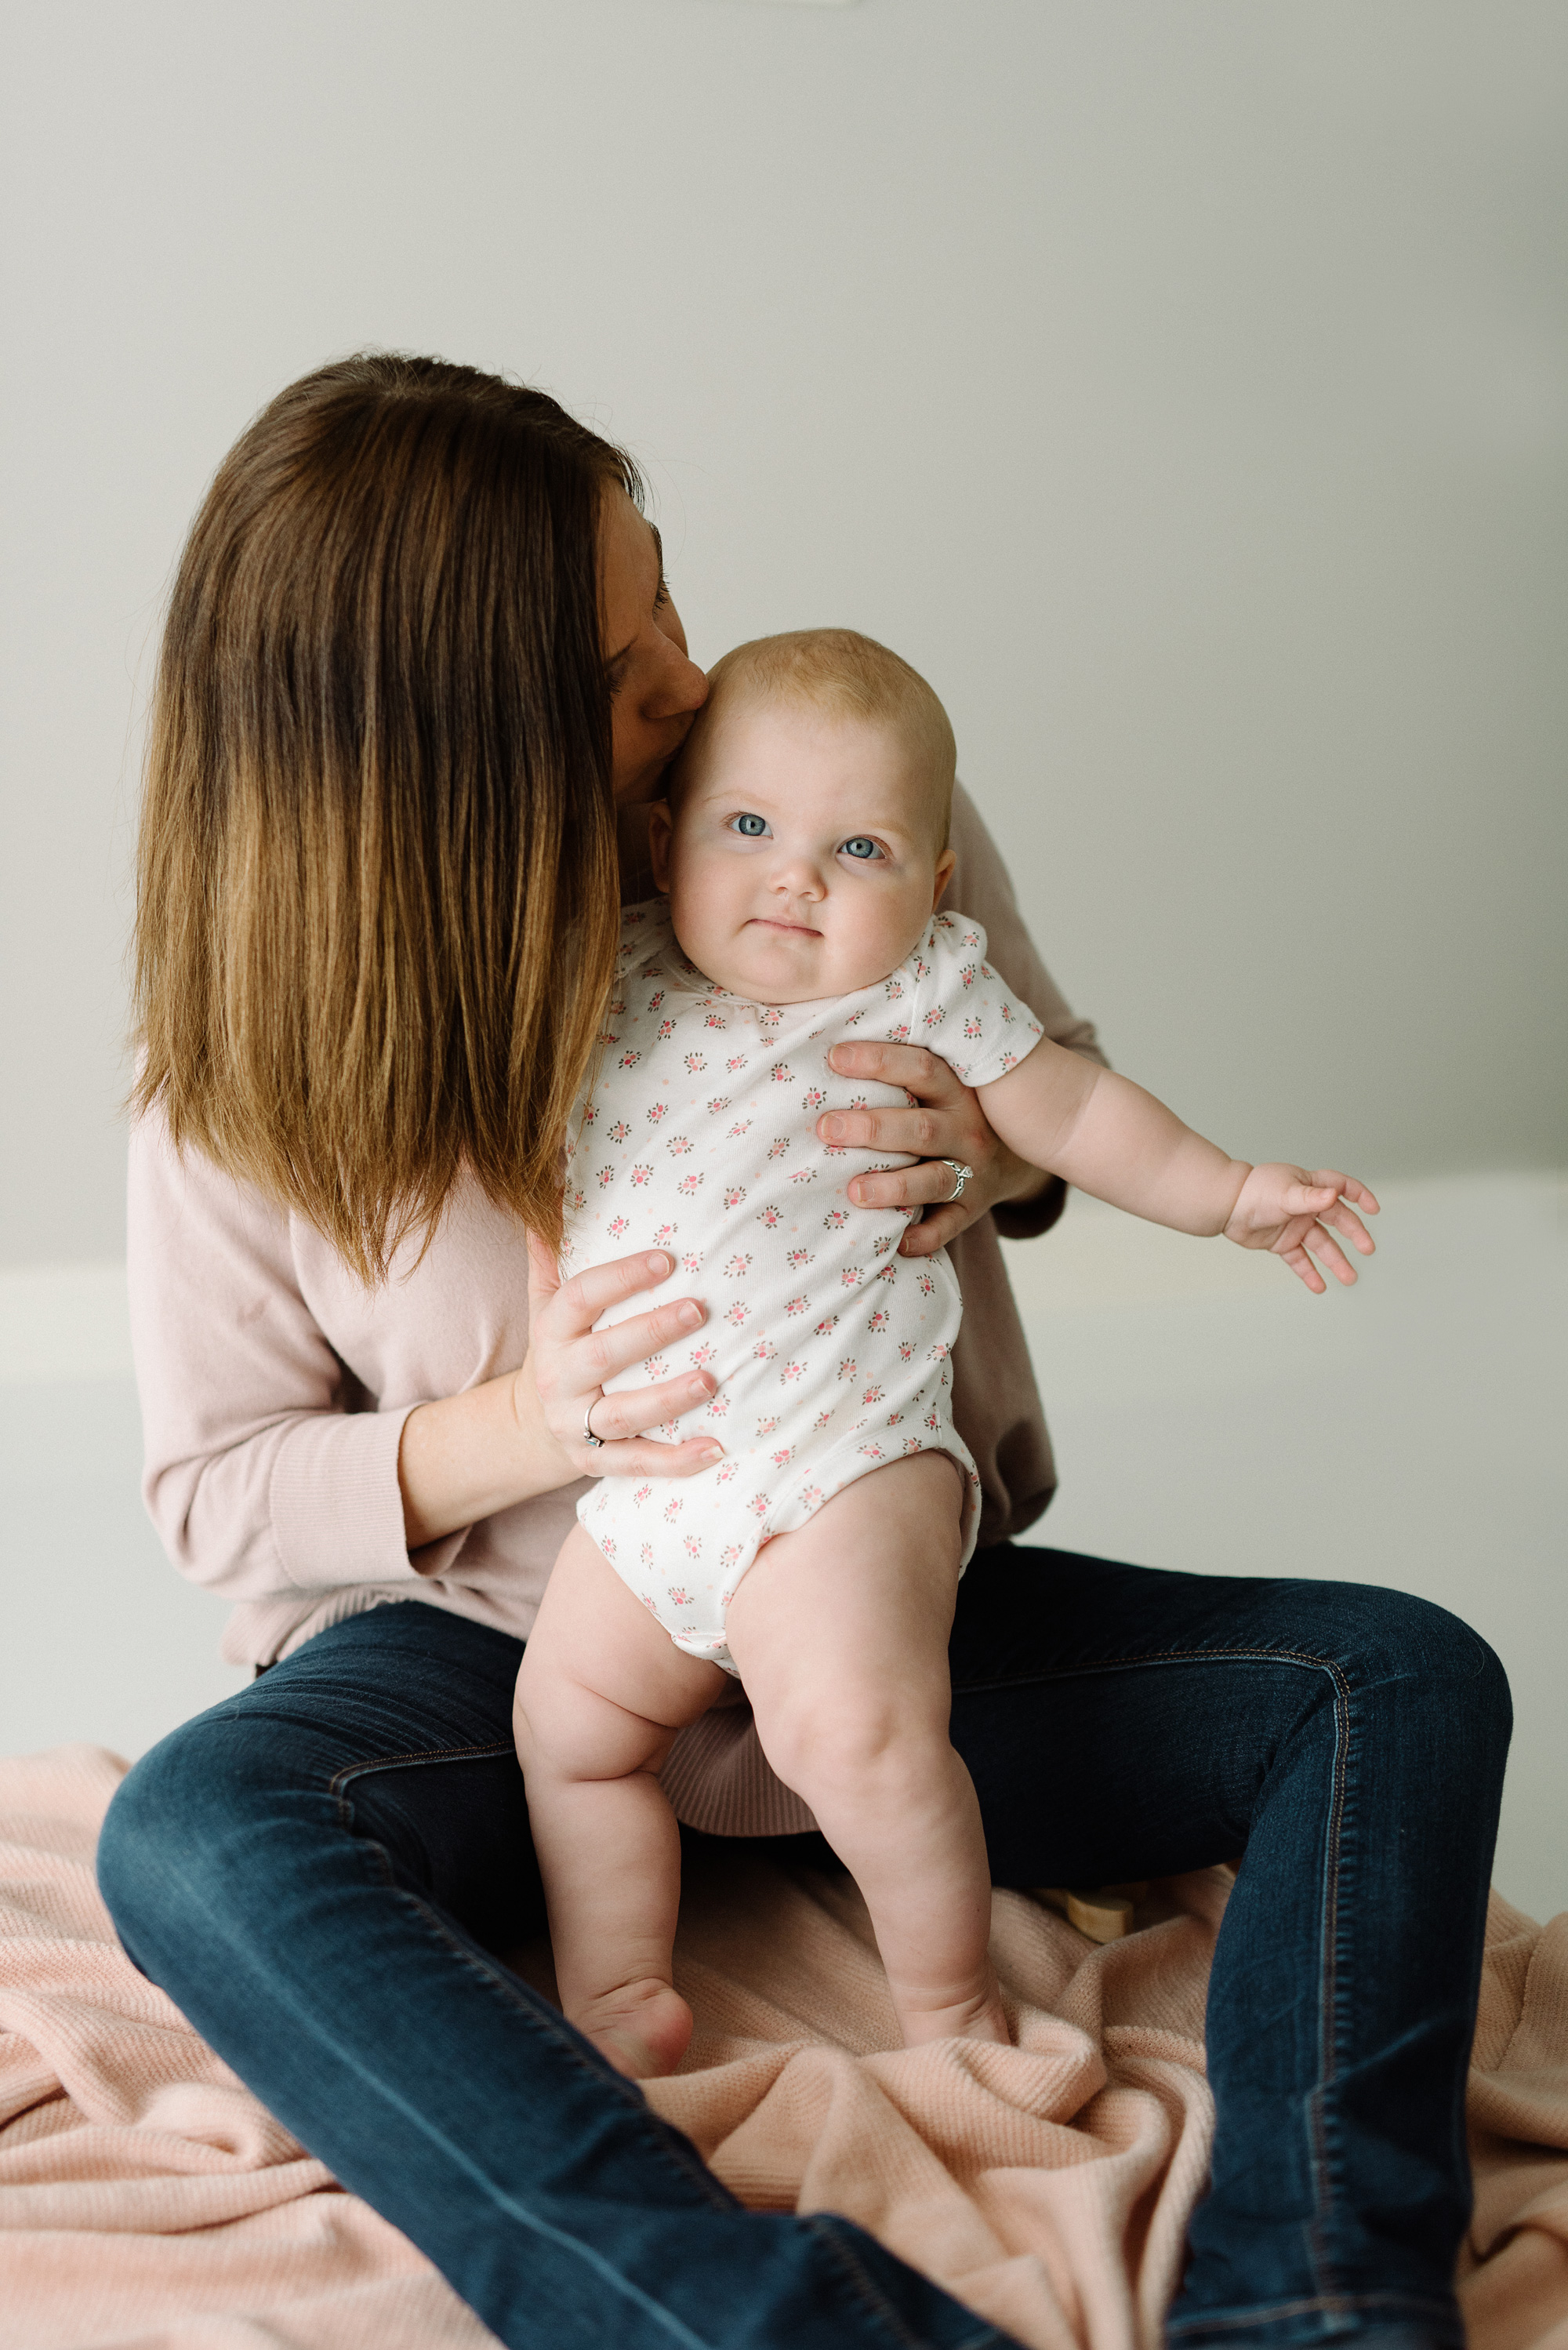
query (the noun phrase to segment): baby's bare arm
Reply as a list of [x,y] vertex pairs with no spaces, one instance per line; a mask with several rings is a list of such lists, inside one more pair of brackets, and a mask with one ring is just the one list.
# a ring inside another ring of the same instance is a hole
[[1309,1289],[1321,1295],[1326,1285],[1312,1259],[1315,1254],[1345,1286],[1357,1277],[1329,1226],[1363,1255],[1373,1253],[1373,1242],[1349,1201],[1375,1215],[1379,1204],[1365,1184],[1331,1168],[1309,1170],[1282,1162],[1253,1166],[1231,1158],[1187,1127],[1164,1104],[1136,1085],[1043,1039],[1016,1068],[978,1091],[989,1122],[1010,1149],[1095,1196],[1145,1218],[1198,1236],[1224,1235],[1241,1246],[1274,1252]]
[[978,1090],[988,1118],[1010,1149],[1085,1191],[1140,1216],[1196,1235],[1211,1236],[1223,1232],[1251,1169],[1195,1133],[1161,1102],[1134,1083],[1043,1038],[1019,1066]]

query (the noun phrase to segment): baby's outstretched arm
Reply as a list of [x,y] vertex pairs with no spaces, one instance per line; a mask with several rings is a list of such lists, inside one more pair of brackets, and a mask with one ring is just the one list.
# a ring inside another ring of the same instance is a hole
[[1359,1253],[1371,1254],[1375,1244],[1349,1202],[1376,1214],[1379,1203],[1361,1181],[1331,1170],[1308,1170],[1282,1163],[1254,1166],[1232,1159],[1182,1123],[1163,1103],[1132,1082],[1043,1038],[1015,1069],[977,1090],[991,1125],[1014,1152],[1091,1194],[1135,1214],[1201,1237],[1223,1234],[1240,1245],[1277,1253],[1309,1289],[1320,1294],[1327,1287],[1308,1253],[1309,1247],[1343,1284],[1355,1282],[1355,1273],[1328,1227],[1345,1235]]

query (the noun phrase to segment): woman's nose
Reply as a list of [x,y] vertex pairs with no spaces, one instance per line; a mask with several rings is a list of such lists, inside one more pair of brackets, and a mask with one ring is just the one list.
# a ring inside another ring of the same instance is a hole
[[649,715],[659,718],[679,716],[696,712],[707,699],[709,688],[705,672],[685,654],[670,644],[667,658],[662,661],[648,701]]

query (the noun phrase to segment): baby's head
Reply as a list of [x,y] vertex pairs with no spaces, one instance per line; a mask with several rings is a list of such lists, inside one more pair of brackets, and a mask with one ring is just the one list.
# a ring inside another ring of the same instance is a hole
[[953,733],[938,697],[914,670],[886,648],[849,629],[814,629],[763,639],[735,648],[711,671],[710,696],[670,775],[669,801],[654,806],[650,838],[655,877],[670,899],[674,932],[688,957],[719,986],[755,1002],[783,1003],[844,996],[888,975],[912,951],[941,896],[955,860],[947,845],[955,761]]

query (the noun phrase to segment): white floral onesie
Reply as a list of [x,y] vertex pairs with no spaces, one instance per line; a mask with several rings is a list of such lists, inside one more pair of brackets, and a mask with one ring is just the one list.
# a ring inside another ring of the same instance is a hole
[[899,1456],[933,1449],[951,1454],[968,1477],[963,1559],[972,1551],[980,1491],[972,1460],[952,1424],[950,1360],[962,1315],[959,1285],[945,1251],[920,1260],[898,1255],[907,1211],[854,1207],[846,1188],[858,1173],[910,1163],[907,1158],[823,1145],[814,1129],[825,1110],[906,1105],[901,1088],[836,1076],[826,1057],[835,1044],[858,1039],[926,1044],[969,1085],[991,1082],[1023,1059],[1044,1031],[984,961],[985,933],[961,916],[937,913],[912,955],[889,976],[847,998],[780,1006],[755,1003],[718,989],[682,953],[661,900],[628,910],[597,1072],[574,1108],[567,1158],[563,1277],[633,1251],[659,1247],[674,1257],[671,1279],[601,1315],[600,1328],[695,1287],[710,1315],[699,1333],[608,1383],[623,1388],[705,1365],[720,1383],[715,1397],[659,1433],[713,1432],[727,1448],[722,1461],[691,1479],[603,1479],[581,1500],[577,1515],[604,1555],[683,1650],[734,1670],[724,1639],[728,1601],[764,1541],[800,1526],[846,1484]]

